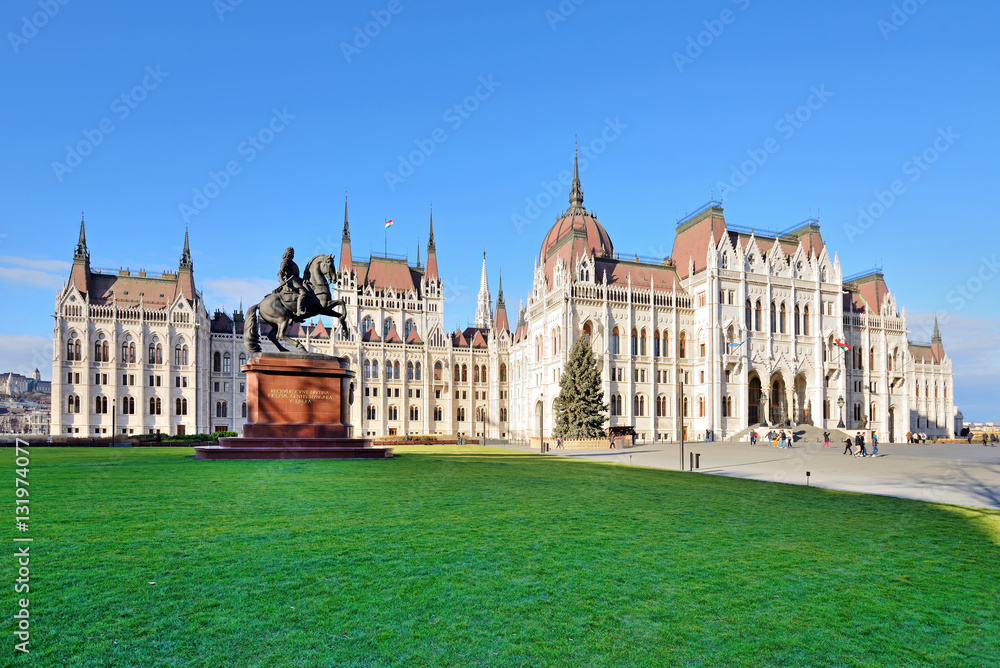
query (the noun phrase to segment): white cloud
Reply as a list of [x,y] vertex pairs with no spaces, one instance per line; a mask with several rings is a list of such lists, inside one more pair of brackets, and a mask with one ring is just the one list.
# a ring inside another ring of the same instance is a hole
[[52,339],[48,337],[43,337],[24,335],[8,335],[0,334],[0,372],[14,372],[30,377],[36,367],[40,370],[42,378],[47,380],[51,379],[52,359]]
[[201,281],[202,288],[205,295],[207,305],[212,308],[226,308],[230,310],[235,309],[242,300],[244,307],[257,303],[277,286],[277,281],[254,277],[224,277],[217,279],[206,279]]
[[35,288],[49,290],[59,289],[68,275],[72,264],[64,261],[44,259],[35,259],[12,256],[0,256],[0,282],[24,285]]

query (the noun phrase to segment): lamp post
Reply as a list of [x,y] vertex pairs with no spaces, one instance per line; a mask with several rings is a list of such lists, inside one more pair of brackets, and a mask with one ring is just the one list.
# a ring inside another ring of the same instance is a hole
[[837,400],[837,404],[840,410],[840,417],[839,422],[837,426],[840,429],[844,429],[845,425],[843,417],[843,410],[845,403],[844,396],[840,395]]
[[680,438],[679,461],[679,470],[684,471],[684,416],[684,382],[683,371],[678,371],[679,393],[679,413],[681,418],[680,423]]
[[114,447],[115,445],[116,415],[116,399],[112,398],[112,435],[111,446]]

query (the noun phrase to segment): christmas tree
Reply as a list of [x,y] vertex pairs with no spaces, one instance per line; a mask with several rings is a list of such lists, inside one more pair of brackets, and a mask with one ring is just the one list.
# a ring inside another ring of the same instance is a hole
[[603,425],[607,420],[607,405],[603,401],[603,392],[600,375],[587,337],[581,337],[574,344],[560,379],[560,393],[554,402],[555,418],[555,435],[566,438],[591,438],[605,436]]

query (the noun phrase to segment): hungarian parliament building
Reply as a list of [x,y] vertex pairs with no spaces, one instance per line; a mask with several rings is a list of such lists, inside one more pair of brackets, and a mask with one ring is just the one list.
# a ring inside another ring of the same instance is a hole
[[[727,223],[721,203],[712,201],[678,222],[671,257],[655,259],[617,253],[607,229],[583,205],[583,193],[576,169],[566,208],[546,234],[534,262],[532,291],[509,316],[501,281],[493,301],[484,258],[474,326],[461,331],[445,331],[443,294],[431,216],[425,262],[378,256],[353,258],[346,204],[336,285],[347,306],[348,333],[321,320],[294,325],[290,333],[309,351],[347,357],[356,375],[351,420],[356,434],[370,437],[441,434],[522,440],[552,433],[561,371],[577,338],[588,338],[601,371],[610,427],[633,428],[638,439],[660,441],[744,438],[746,431],[808,424],[827,429],[878,431],[881,440],[901,441],[907,432],[924,432],[930,437],[953,437],[960,414],[955,408],[952,367],[936,326],[931,342],[909,342],[906,316],[878,270],[847,278],[823,241],[815,218],[783,231],[752,230]],[[176,272],[92,269],[82,220],[71,272],[55,303],[51,434],[77,437],[241,431],[247,417],[243,312],[210,314],[196,285],[187,232]]]

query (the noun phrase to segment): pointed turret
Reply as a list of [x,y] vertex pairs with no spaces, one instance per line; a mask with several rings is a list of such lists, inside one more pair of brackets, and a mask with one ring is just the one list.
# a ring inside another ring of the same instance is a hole
[[932,337],[932,343],[941,343],[942,341],[937,317],[935,317],[933,334]]
[[80,230],[77,244],[75,250],[69,283],[74,286],[82,293],[87,294],[89,282],[91,272],[89,263],[90,259],[89,251],[87,247],[83,214],[81,214]]
[[934,329],[931,342],[931,348],[935,361],[940,362],[944,359],[945,355],[941,335],[938,324],[938,319],[935,317]]
[[570,208],[582,208],[583,200],[583,193],[579,177],[578,160],[578,151],[575,149],[574,160],[574,174],[569,197]]
[[502,285],[502,273],[499,279],[498,296],[496,306],[494,322],[494,332],[498,335],[504,331],[509,332],[509,324],[505,306]]
[[488,282],[486,262],[486,253],[484,250],[481,277],[481,281],[477,303],[477,308],[474,327],[488,329],[492,327],[493,318],[492,315],[492,304],[488,286]]
[[427,251],[426,270],[424,275],[426,280],[439,280],[438,267],[436,257],[436,250],[434,238],[433,223],[433,209],[431,209],[430,218],[430,224],[429,237],[427,247]]
[[345,209],[342,236],[342,244],[340,254],[339,272],[353,272],[353,267],[351,253],[351,242],[348,218],[348,204],[346,194],[345,197]]
[[177,288],[179,293],[185,298],[190,301],[195,301],[195,286],[193,276],[193,265],[191,258],[188,229],[186,228],[183,248],[180,260],[177,278]]

